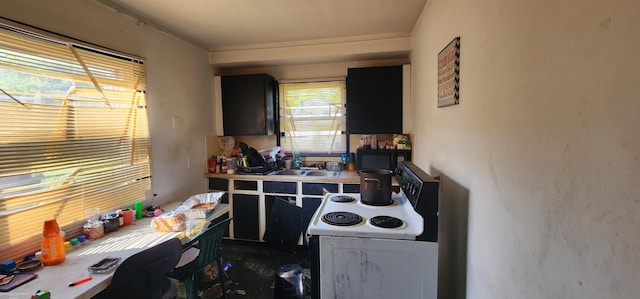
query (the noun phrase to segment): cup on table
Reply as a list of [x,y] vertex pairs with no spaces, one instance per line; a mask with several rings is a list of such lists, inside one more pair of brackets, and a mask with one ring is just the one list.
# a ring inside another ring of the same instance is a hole
[[129,208],[122,210],[122,216],[124,221],[124,225],[130,225],[132,224],[133,214],[133,210]]
[[291,169],[292,161],[293,160],[286,160],[284,161],[285,163],[285,168],[287,169]]
[[142,219],[143,217],[143,201],[139,200],[134,203],[134,207],[136,211],[136,216],[135,214],[136,219]]

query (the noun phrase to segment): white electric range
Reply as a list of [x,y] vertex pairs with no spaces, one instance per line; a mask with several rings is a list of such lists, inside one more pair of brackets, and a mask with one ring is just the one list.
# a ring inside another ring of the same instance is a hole
[[413,240],[423,232],[423,219],[413,208],[404,195],[392,193],[392,202],[386,206],[374,206],[361,203],[359,193],[334,193],[326,195],[322,203],[316,212],[308,228],[308,235],[343,236],[366,237],[370,238],[393,239]]
[[327,194],[312,218],[307,231],[311,253],[312,298],[437,298],[437,273],[438,257],[437,228],[438,182],[410,162],[403,162],[398,166],[396,179],[401,185],[401,193],[393,193],[389,205],[383,206],[374,206],[361,203],[359,193],[339,193]]

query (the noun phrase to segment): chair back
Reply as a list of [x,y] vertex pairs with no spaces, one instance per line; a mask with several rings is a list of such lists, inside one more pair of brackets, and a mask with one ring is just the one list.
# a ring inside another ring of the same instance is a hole
[[220,256],[221,250],[221,243],[226,229],[233,218],[229,218],[215,224],[208,228],[199,236],[197,238],[199,245],[200,252],[197,259],[196,266],[196,271],[199,272],[214,261],[217,261]]
[[180,240],[175,237],[169,240],[133,255],[125,260],[115,271],[111,284],[102,292],[96,297],[109,298],[143,298],[160,299],[162,295],[161,287],[164,274],[173,270],[180,257],[182,248],[182,244]]

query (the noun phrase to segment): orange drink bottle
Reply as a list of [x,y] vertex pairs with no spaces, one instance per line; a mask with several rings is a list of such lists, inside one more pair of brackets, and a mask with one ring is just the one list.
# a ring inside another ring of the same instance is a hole
[[64,241],[60,234],[60,230],[58,225],[55,219],[44,221],[43,238],[41,243],[42,259],[43,264],[47,266],[61,263],[65,260],[65,256]]

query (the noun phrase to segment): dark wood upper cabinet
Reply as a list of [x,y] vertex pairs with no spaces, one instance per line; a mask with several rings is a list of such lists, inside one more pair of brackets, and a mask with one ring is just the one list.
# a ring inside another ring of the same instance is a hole
[[229,136],[256,135],[273,135],[275,132],[275,106],[277,87],[277,83],[274,78],[267,74],[252,74],[246,75],[221,76],[223,116],[224,135]]
[[402,66],[387,66],[383,67],[349,68],[346,82],[347,90],[347,125],[350,134],[387,134],[402,133],[402,117],[403,75]]

